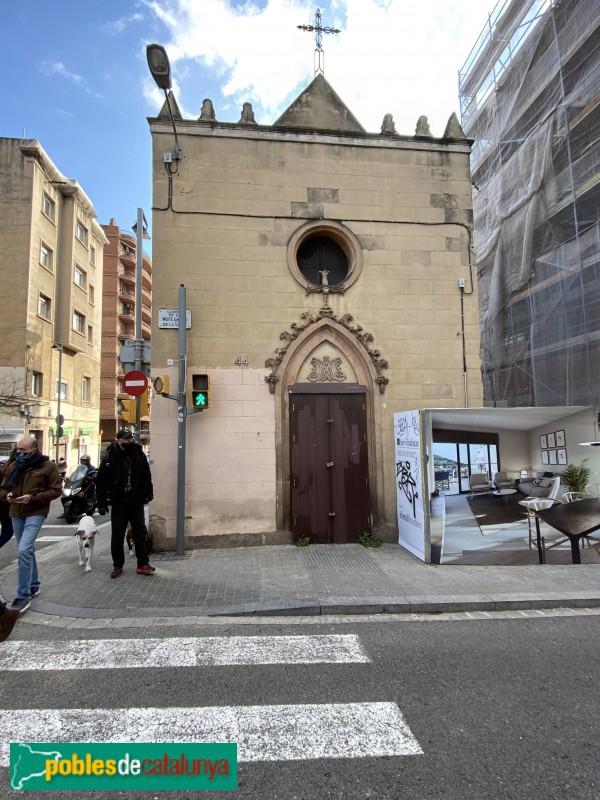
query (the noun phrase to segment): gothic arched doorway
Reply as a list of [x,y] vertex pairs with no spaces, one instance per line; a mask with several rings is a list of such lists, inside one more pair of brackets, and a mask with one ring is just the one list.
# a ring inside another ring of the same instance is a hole
[[[295,324],[291,336],[281,335],[290,343],[276,351],[279,356],[266,363],[276,368],[268,379],[276,395],[277,511],[277,528],[293,531],[295,540],[306,534],[313,541],[356,541],[359,535],[377,525],[383,506],[383,485],[381,441],[382,386],[388,382],[379,372],[388,365],[377,355],[376,359],[365,342],[370,335],[366,334],[361,342],[348,314],[341,322],[330,317],[320,319],[304,314],[305,323],[300,330]],[[344,533],[339,530],[342,524],[307,528],[306,517],[323,520],[325,512],[332,520],[353,520]],[[300,435],[304,437],[303,450],[293,451]],[[317,516],[310,509],[315,502],[320,506]],[[317,464],[328,476],[317,475]],[[351,514],[339,509],[341,501]],[[306,489],[309,496],[297,496]],[[334,467],[325,466],[333,460]]]

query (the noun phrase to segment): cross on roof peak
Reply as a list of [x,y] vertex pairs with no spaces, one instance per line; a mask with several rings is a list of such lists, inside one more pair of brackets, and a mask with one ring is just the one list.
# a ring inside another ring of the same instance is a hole
[[322,45],[322,34],[335,34],[340,33],[339,29],[328,27],[323,27],[321,23],[322,19],[320,9],[316,8],[314,25],[298,25],[297,28],[301,30],[315,33],[316,48],[314,52],[315,66],[315,75],[319,73],[324,74],[324,53]]

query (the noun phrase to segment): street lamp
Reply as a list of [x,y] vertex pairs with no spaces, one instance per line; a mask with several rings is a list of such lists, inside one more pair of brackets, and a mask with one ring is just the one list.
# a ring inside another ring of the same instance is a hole
[[171,78],[170,63],[165,49],[162,45],[154,44],[149,44],[147,47],[147,59],[149,68],[152,76],[157,86],[164,91],[165,96],[173,129],[175,141],[175,147],[172,151],[172,158],[175,160],[180,160],[182,156],[179,146],[175,123],[168,92],[172,85]]
[[61,413],[62,378],[62,367],[63,345],[58,343],[54,343],[51,349],[58,351],[58,379],[57,404],[56,427],[55,460],[58,464],[60,441],[63,431],[62,426],[64,422],[64,418]]
[[[178,387],[176,396],[162,392],[161,395],[177,402],[178,437],[176,515],[176,555],[184,555],[185,527],[185,507],[186,459],[186,427],[188,415],[201,412],[199,408],[188,409],[186,403],[185,385],[186,381],[186,287],[180,283],[178,297]],[[174,174],[168,161],[181,159],[182,155],[179,146],[175,123],[167,90],[171,88],[170,64],[165,48],[157,44],[149,44],[147,48],[147,59],[151,74],[157,86],[164,91],[175,137],[175,146],[171,154],[167,153],[164,158],[169,178],[169,197],[168,208],[172,209],[172,179]]]

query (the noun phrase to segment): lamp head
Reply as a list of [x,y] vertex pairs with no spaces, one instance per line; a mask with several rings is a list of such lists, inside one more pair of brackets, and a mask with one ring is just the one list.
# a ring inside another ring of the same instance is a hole
[[595,438],[593,441],[583,442],[578,442],[579,446],[585,446],[600,447],[600,441],[598,435],[598,430],[600,427],[600,413],[595,413],[596,419],[594,423],[594,430]]
[[149,44],[147,47],[147,59],[149,68],[156,85],[161,89],[166,91],[170,89],[172,85],[171,80],[170,63],[165,49],[162,45],[154,44]]

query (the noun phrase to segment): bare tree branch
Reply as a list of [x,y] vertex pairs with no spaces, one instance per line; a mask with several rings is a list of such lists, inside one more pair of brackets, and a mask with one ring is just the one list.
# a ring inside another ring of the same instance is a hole
[[21,416],[20,408],[26,400],[24,392],[23,381],[11,374],[7,374],[0,378],[0,412],[15,418]]

